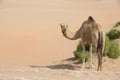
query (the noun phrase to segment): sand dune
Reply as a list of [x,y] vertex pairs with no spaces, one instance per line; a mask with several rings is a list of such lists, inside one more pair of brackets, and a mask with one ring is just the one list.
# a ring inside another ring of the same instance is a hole
[[94,61],[96,67],[92,70],[90,70],[87,66],[85,71],[84,72],[80,72],[80,68],[81,64],[76,64],[75,65],[73,61],[67,61],[65,60],[73,57],[73,52],[76,48],[76,46],[80,40],[72,41],[64,38],[60,30],[60,28],[59,24],[61,23],[65,23],[69,25],[70,30],[75,31],[81,26],[82,22],[88,18],[88,16],[93,16],[95,20],[105,28],[105,30],[109,30],[111,24],[115,23],[116,21],[120,20],[120,1],[118,0],[42,0],[44,1],[38,0],[0,0],[0,80],[74,80],[109,80],[119,80],[120,78],[120,67],[119,69],[120,60],[113,60],[104,58],[103,68],[103,72],[96,72],[97,62],[96,57]]

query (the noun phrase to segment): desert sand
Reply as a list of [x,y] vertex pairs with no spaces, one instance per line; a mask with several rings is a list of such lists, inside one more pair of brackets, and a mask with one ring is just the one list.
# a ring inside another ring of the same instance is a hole
[[120,63],[120,59],[114,60],[106,58],[104,58],[103,68],[103,72],[97,72],[96,69],[97,65],[97,61],[95,57],[94,63],[95,67],[91,70],[87,66],[84,72],[81,72],[80,69],[81,64],[75,64],[73,63],[75,62],[70,60],[74,57],[73,55],[74,50],[75,52],[76,47],[79,42],[79,40],[73,41],[67,40],[69,39],[64,38],[61,32],[59,24],[61,23],[65,23],[69,25],[70,30],[74,32],[75,31],[81,26],[82,22],[88,18],[88,16],[93,16],[96,21],[97,22],[103,26],[105,30],[108,30],[112,27],[108,26],[120,20],[120,1],[118,0],[63,0],[46,0],[42,1],[38,0],[0,0],[0,80],[74,80],[109,80],[119,80],[120,78],[120,71],[119,67]]

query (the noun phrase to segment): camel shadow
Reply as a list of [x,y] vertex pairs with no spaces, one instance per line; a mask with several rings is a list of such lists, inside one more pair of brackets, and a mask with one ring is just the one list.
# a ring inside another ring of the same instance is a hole
[[67,64],[57,64],[59,65],[54,65],[44,66],[40,66],[32,65],[28,67],[37,68],[43,68],[56,69],[65,69],[74,70],[76,68],[74,66]]
[[82,61],[79,61],[77,58],[74,57],[70,58],[69,58],[64,61],[69,61],[74,63],[72,64],[82,64]]
[[64,61],[74,61],[79,60],[77,58],[73,57],[67,59]]
[[[77,67],[78,69],[78,66],[73,65],[76,64],[81,64],[81,62],[73,62],[77,60],[77,59],[73,57],[74,58],[69,58],[63,61],[70,62],[72,62],[72,64],[67,63],[63,63],[54,65],[42,66],[35,65],[31,65],[28,67],[35,68],[43,68],[56,69],[62,69],[75,70]],[[79,67],[80,68],[80,65]]]

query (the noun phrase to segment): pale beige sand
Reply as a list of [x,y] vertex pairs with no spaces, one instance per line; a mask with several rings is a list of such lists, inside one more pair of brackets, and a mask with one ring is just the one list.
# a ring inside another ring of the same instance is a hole
[[106,57],[104,57],[103,62],[103,71],[100,72],[96,71],[97,65],[97,60],[94,56],[95,60],[94,58],[94,67],[95,65],[94,69],[89,69],[88,63],[86,63],[86,68],[85,66],[84,72],[81,72],[80,70],[80,66],[83,64],[77,64],[77,61],[73,59],[69,59],[65,60],[62,62],[61,63],[47,66],[43,66],[35,65],[25,67],[25,66],[22,67],[18,66],[0,67],[0,80],[119,80],[120,78],[120,65],[117,64],[120,64],[120,59],[115,60],[111,59],[109,59]]
[[[97,22],[107,29],[106,27],[107,27],[117,21],[120,20],[120,1],[118,0],[64,0],[42,0],[44,1],[38,0],[0,0],[0,68],[0,79],[3,80],[14,80],[27,80],[57,80],[63,80],[69,80],[75,78],[76,80],[81,78],[81,80],[85,79],[88,80],[97,80],[116,80],[114,79],[119,80],[119,74],[120,76],[119,69],[115,69],[119,71],[118,72],[112,72],[116,70],[112,70],[109,75],[108,73],[108,69],[104,68],[105,72],[89,72],[89,69],[87,70],[88,72],[82,73],[75,69],[75,72],[74,70],[56,69],[42,68],[36,69],[35,67],[32,72],[30,67],[23,67],[23,71],[15,70],[20,68],[14,68],[14,66],[25,66],[33,65],[37,66],[59,64],[62,60],[67,59],[73,57],[73,52],[76,48],[76,46],[80,40],[72,41],[64,38],[60,30],[60,28],[59,24],[62,23],[66,23],[70,26],[70,30],[76,31],[81,25],[83,21],[87,19],[89,15],[90,16],[93,16]],[[117,63],[115,63],[115,67],[119,66],[118,65],[119,59]],[[105,66],[107,67],[111,67],[112,63]],[[80,68],[79,66],[78,69]],[[26,78],[28,79],[23,79]]]

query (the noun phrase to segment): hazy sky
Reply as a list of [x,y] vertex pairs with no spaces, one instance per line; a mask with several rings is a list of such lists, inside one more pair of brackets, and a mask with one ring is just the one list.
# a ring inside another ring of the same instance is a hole
[[[56,24],[58,24],[62,22],[65,23],[73,23],[69,25],[75,24],[73,25],[77,26],[75,25],[81,25],[81,24],[87,17],[91,15],[91,16],[96,17],[94,18],[98,20],[96,21],[101,21],[102,26],[103,25],[105,25],[110,24],[103,21],[102,23],[102,18],[109,18],[108,15],[115,15],[120,12],[117,10],[118,6],[116,3],[117,3],[117,0],[99,0],[101,1],[95,0],[90,0],[92,1],[86,0],[51,0],[42,0],[44,1],[38,0],[1,0],[2,3],[0,7],[0,17],[1,17],[0,21],[0,25],[5,27],[8,26],[19,26],[21,25],[25,27],[34,25],[38,25],[38,24],[45,27],[46,26],[56,26]],[[115,12],[111,12],[114,8],[115,10]],[[116,19],[112,18],[113,19],[115,20]]]

